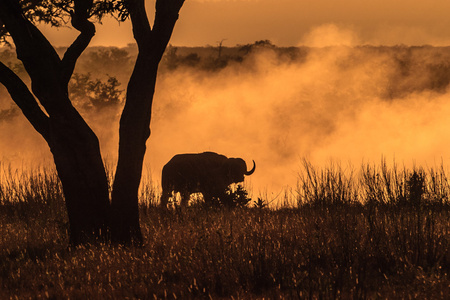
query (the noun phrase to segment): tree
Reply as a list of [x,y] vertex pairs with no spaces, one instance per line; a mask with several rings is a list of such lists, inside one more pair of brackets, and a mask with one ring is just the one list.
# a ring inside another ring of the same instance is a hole
[[[58,174],[63,188],[70,223],[70,243],[75,245],[97,241],[111,241],[123,244],[142,244],[142,236],[139,223],[138,200],[138,190],[141,178],[143,161],[146,148],[145,144],[150,135],[151,110],[158,66],[170,38],[184,0],[157,0],[153,26],[149,22],[145,8],[145,0],[59,0],[55,1],[41,0],[0,0],[0,31],[3,41],[7,40],[6,34],[11,37],[16,49],[17,56],[22,62],[31,80],[31,91],[19,77],[4,64],[0,62],[0,81],[7,89],[11,97],[31,124],[45,139],[52,153]],[[119,140],[119,156],[111,196],[109,196],[107,177],[102,159],[98,138],[71,103],[68,94],[68,85],[78,58],[88,46],[95,33],[93,18],[99,20],[107,14],[115,16],[120,22],[131,18],[133,32],[139,51],[127,88],[125,105],[120,119]],[[69,20],[80,33],[61,59],[54,48],[35,25],[40,22],[50,23],[54,26],[60,26]]]
[[122,101],[122,91],[117,88],[121,85],[116,78],[108,75],[107,83],[102,82],[100,79],[92,80],[90,73],[82,74],[74,73],[70,82],[69,83],[69,96],[72,102],[81,106],[87,110],[91,109],[94,113],[98,113],[99,111],[109,107],[113,107],[116,108]]

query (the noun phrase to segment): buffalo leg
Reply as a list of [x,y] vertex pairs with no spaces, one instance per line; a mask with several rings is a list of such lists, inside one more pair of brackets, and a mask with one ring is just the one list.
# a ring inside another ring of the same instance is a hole
[[188,203],[190,199],[190,193],[188,192],[182,192],[181,194],[180,192],[181,200],[181,204],[180,202],[181,207],[187,207]]
[[204,201],[207,206],[211,206],[212,204],[212,197],[211,193],[210,193],[203,191],[202,193],[204,200]]
[[168,200],[171,195],[171,192],[168,192],[163,190],[161,197],[160,204],[161,207],[166,208],[167,208]]

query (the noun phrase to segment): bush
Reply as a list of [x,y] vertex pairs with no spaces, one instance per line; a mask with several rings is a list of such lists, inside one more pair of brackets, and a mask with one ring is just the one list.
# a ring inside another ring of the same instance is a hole
[[236,208],[240,208],[247,207],[251,200],[252,199],[248,197],[248,193],[242,185],[236,185],[235,189],[229,186],[220,197],[215,197],[212,199],[212,203],[208,204],[207,202],[206,205],[213,207],[219,207]]

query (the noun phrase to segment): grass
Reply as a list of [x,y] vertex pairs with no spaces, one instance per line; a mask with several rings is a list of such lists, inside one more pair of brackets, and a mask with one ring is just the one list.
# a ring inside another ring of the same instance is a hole
[[340,298],[400,298],[445,299],[450,293],[450,231],[449,186],[444,168],[433,170],[389,168],[384,162],[379,166],[365,166],[358,172],[335,164],[320,170],[305,161],[299,179],[296,195],[296,204],[268,208],[261,204],[268,199],[258,199],[256,207],[235,209],[223,208],[205,208],[198,204],[185,210],[177,208],[167,211],[156,208],[157,193],[150,183],[143,184],[141,208],[141,226],[145,240],[142,248],[127,248],[104,245],[95,245],[73,248],[67,246],[68,225],[61,190],[56,175],[51,171],[43,169],[17,171],[3,168],[0,179],[0,299],[49,298],[101,299],[220,298],[248,299],[307,298],[319,299]]

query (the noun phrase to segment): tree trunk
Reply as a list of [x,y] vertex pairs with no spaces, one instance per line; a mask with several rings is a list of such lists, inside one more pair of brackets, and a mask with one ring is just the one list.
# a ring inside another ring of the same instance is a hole
[[[89,2],[75,1],[75,8],[72,23],[81,33],[65,53],[64,58],[60,59],[53,47],[37,28],[28,20],[23,15],[18,1],[6,0],[0,2],[0,17],[14,41],[18,58],[23,62],[24,66],[32,81],[32,93],[19,77],[3,64],[0,63],[0,82],[4,84],[13,99],[33,126],[44,138],[52,151],[58,174],[62,184],[69,218],[70,230],[70,243],[76,245],[97,240],[106,240],[108,232],[108,216],[110,212],[109,194],[106,174],[100,152],[98,139],[80,115],[72,105],[68,96],[68,83],[73,72],[76,61],[87,46],[95,33],[95,26],[87,20],[89,8]],[[45,110],[43,111],[36,98]]]
[[113,239],[117,242],[127,244],[136,244],[138,245],[142,243],[142,236],[139,224],[139,214],[138,195],[142,172],[143,161],[146,150],[146,142],[150,135],[149,123],[150,124],[152,102],[156,78],[157,66],[159,61],[150,56],[140,53],[138,56],[134,70],[127,89],[127,101],[121,116],[120,125],[119,157],[113,186],[112,199],[112,215],[111,224]]
[[121,117],[120,128],[119,157],[110,206],[107,178],[100,151],[99,142],[96,136],[71,104],[67,88],[77,60],[95,34],[95,26],[88,20],[93,1],[74,0],[74,8],[71,12],[72,24],[81,33],[61,59],[48,41],[42,34],[23,14],[18,0],[0,0],[0,18],[13,38],[17,53],[32,81],[32,94],[28,88],[9,68],[0,62],[0,82],[6,86],[13,99],[36,130],[42,135],[47,142],[53,155],[59,177],[63,187],[70,224],[70,242],[75,245],[96,241],[105,241],[109,239],[122,244],[142,244],[142,236],[139,224],[139,211],[138,194],[147,139],[150,135],[151,110],[158,66],[171,35],[180,10],[184,0],[157,0],[154,26],[150,27],[145,9],[145,0],[129,0],[125,3],[133,25],[133,32],[139,48],[139,54],[127,90],[127,100]]
[[112,213],[111,226],[113,240],[120,243],[129,244],[142,244],[142,236],[139,224],[139,210],[138,195],[144,157],[146,150],[146,142],[150,135],[150,125],[152,106],[158,67],[160,61],[169,41],[180,10],[185,0],[157,0],[155,18],[153,28],[150,27],[146,13],[144,0],[131,0],[127,3],[133,27],[133,33],[139,49],[139,53],[127,89],[127,98],[120,122],[119,158],[112,193]]
[[[55,116],[51,118],[44,114],[25,84],[8,68],[0,62],[0,82],[4,84],[11,96],[34,127],[44,138],[51,149],[58,174],[62,184],[66,202],[70,227],[70,243],[75,245],[96,240],[107,240],[108,215],[110,210],[107,179],[101,156],[97,138],[74,108],[71,114],[67,114],[63,117]],[[53,88],[49,84],[48,89]],[[64,98],[59,101],[63,102]]]
[[107,242],[110,236],[108,231],[110,208],[108,185],[107,178],[100,151],[98,139],[87,125],[73,125],[77,122],[65,120],[61,122],[51,121],[52,130],[50,139],[48,142],[53,155],[58,174],[62,184],[70,225],[70,244],[75,245],[96,242]]

